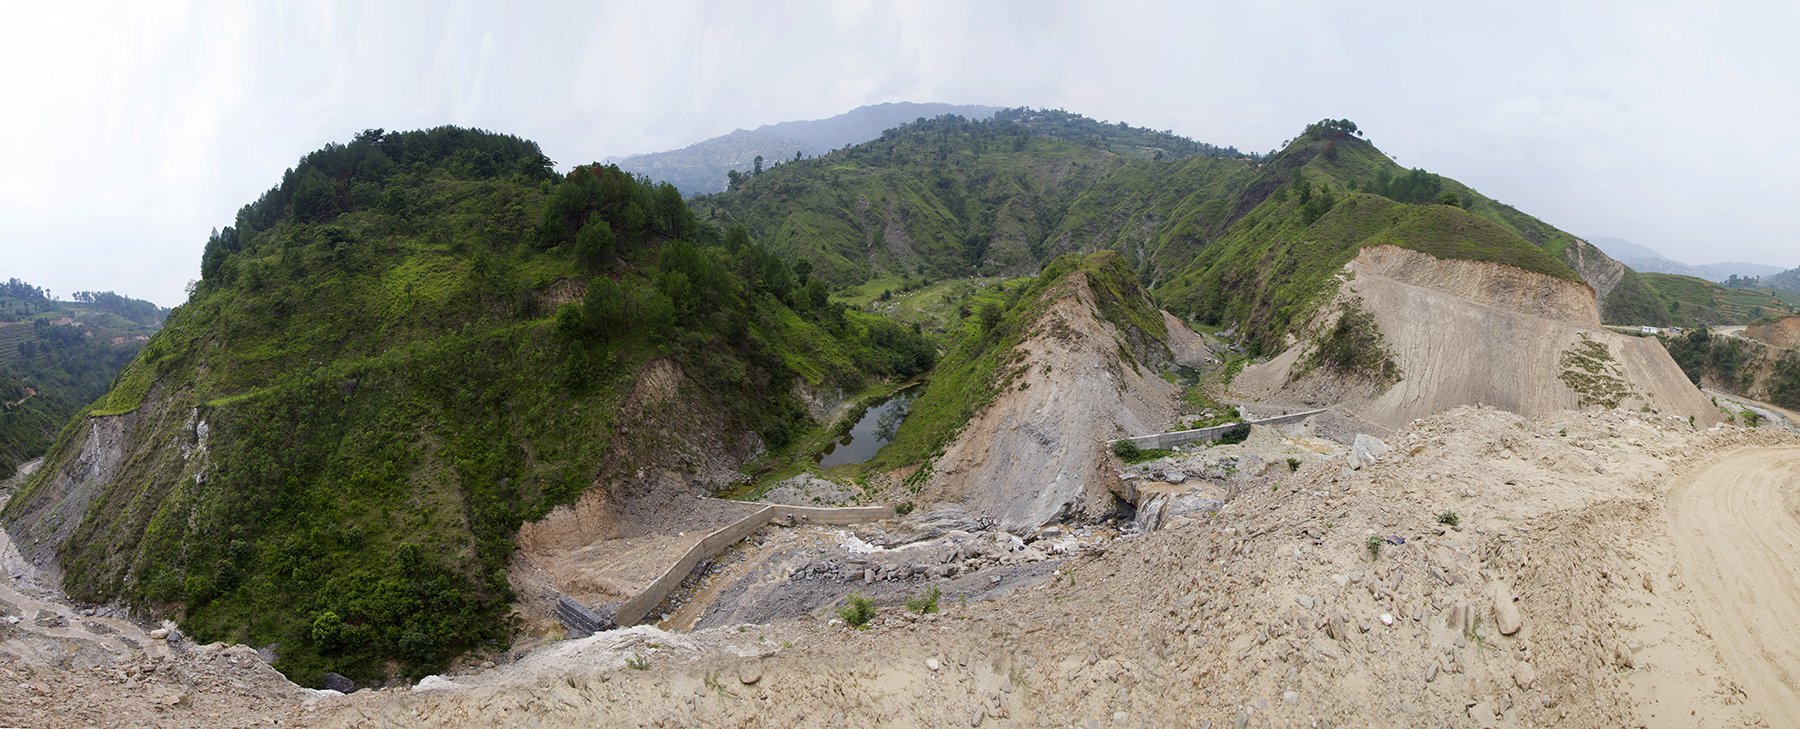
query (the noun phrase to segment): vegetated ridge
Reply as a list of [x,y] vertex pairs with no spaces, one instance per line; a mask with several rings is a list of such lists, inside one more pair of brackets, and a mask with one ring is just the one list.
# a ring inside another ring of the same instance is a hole
[[[697,225],[673,186],[649,184],[609,166],[584,166],[559,176],[535,144],[514,137],[449,127],[419,132],[369,132],[311,154],[207,242],[200,285],[88,415],[65,430],[43,465],[0,515],[27,558],[56,571],[75,600],[126,602],[152,615],[176,617],[195,638],[276,645],[278,668],[305,685],[331,670],[364,681],[432,672],[465,651],[503,648],[509,636],[507,561],[517,527],[599,483],[620,502],[663,497],[633,475],[657,467],[717,474],[813,424],[801,393],[853,391],[881,378],[905,379],[932,366],[933,348],[912,330],[832,304],[819,285],[737,232]],[[646,370],[661,372],[669,394],[658,410],[680,418],[634,418],[622,405]]]
[[997,107],[932,103],[898,102],[863,106],[827,119],[780,122],[747,130],[741,129],[675,150],[606,158],[628,172],[645,175],[653,180],[673,184],[688,196],[725,191],[733,176],[760,171],[762,165],[772,166],[801,156],[812,157],[846,146],[863,142],[879,136],[882,131],[913,120],[950,114],[975,119],[992,116]]
[[730,192],[697,201],[701,217],[745,225],[783,256],[815,262],[815,274],[838,286],[894,276],[1028,275],[1056,254],[1116,249],[1149,285],[1154,300],[1178,315],[1214,324],[1237,322],[1256,352],[1276,352],[1290,329],[1328,299],[1331,279],[1364,245],[1394,244],[1445,257],[1487,260],[1584,281],[1597,291],[1607,321],[1657,324],[1666,320],[1664,309],[1636,274],[1587,243],[1450,179],[1396,165],[1343,120],[1320,121],[1272,156],[1245,155],[1228,148],[1187,149],[1173,135],[1137,130],[1134,144],[1092,138],[1112,126],[1064,114],[1048,126],[1024,112],[981,122],[949,117],[908,124],[864,145],[773,169]]
[[1643,273],[1641,278],[1667,312],[1666,320],[1669,325],[1689,328],[1698,327],[1748,324],[1767,317],[1784,315],[1793,312],[1800,303],[1800,293],[1751,284],[1740,278],[1729,279],[1729,285],[1721,285],[1698,277],[1660,273]]
[[108,292],[75,292],[71,301],[53,299],[45,290],[13,278],[0,284],[0,480],[11,477],[20,463],[43,454],[71,416],[107,391],[114,378],[159,327],[166,312],[150,302]]

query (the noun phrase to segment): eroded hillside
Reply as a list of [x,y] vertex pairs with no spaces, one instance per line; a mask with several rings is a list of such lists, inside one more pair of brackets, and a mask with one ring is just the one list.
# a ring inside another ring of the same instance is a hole
[[1284,354],[1246,369],[1233,386],[1250,397],[1332,405],[1381,428],[1396,429],[1410,421],[1461,405],[1485,404],[1532,416],[1595,406],[1670,413],[1707,425],[1719,420],[1718,409],[1688,381],[1656,340],[1620,335],[1602,327],[1593,291],[1584,284],[1500,264],[1442,259],[1414,251],[1384,246],[1365,249],[1345,267],[1339,292],[1317,320]]

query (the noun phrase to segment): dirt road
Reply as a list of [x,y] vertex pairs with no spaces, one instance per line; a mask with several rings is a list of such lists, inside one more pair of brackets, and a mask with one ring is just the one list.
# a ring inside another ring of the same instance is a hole
[[1682,578],[1693,594],[1692,609],[1718,648],[1728,669],[1765,717],[1800,717],[1800,634],[1792,630],[1792,617],[1800,612],[1800,566],[1792,560],[1800,550],[1800,447],[1746,449],[1725,457],[1680,481],[1670,495],[1666,512]]

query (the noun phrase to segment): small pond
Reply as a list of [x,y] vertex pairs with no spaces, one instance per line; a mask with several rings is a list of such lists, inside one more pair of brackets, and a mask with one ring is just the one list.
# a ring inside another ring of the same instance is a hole
[[862,463],[872,458],[879,449],[892,440],[900,424],[910,411],[911,405],[918,395],[918,388],[910,387],[868,408],[846,434],[815,456],[815,461],[822,467]]

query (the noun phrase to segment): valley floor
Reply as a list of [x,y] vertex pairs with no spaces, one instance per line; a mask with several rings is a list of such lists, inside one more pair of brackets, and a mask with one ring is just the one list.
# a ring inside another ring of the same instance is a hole
[[[49,667],[15,654],[0,659],[0,722],[42,726],[122,725],[489,726],[1337,726],[1777,726],[1799,711],[1800,646],[1781,621],[1800,607],[1800,575],[1785,558],[1800,546],[1800,435],[1772,430],[1694,429],[1682,418],[1628,412],[1559,413],[1533,420],[1493,409],[1463,408],[1419,421],[1386,439],[1394,450],[1361,470],[1324,458],[1226,501],[1215,516],[1187,519],[1085,552],[1032,588],[918,617],[889,608],[860,632],[811,617],[677,634],[641,627],[551,644],[496,668],[428,680],[418,686],[312,698],[299,689],[186,666],[257,663],[246,649],[178,647],[148,681],[140,666]],[[63,704],[120,707],[117,715],[58,711]]]

